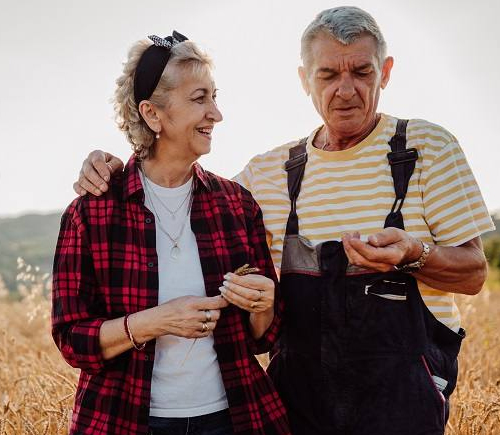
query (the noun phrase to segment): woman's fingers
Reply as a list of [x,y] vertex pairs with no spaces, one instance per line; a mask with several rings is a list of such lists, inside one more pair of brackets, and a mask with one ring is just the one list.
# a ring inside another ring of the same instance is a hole
[[[215,321],[219,320],[220,316],[220,310],[201,310],[203,311],[198,311],[197,316],[197,320],[201,322],[208,322]],[[227,304],[226,300],[224,302]],[[221,299],[223,298],[218,297]]]
[[197,338],[209,336],[217,326],[217,321],[209,321],[211,322],[203,321],[192,321],[187,325],[179,326],[173,333],[173,335],[186,338]]
[[222,285],[219,289],[221,292],[224,299],[233,304],[247,311],[252,311],[252,303],[256,303],[251,300],[249,300],[235,293],[228,289],[223,286]]
[[217,322],[213,321],[211,322],[200,322],[197,326],[197,331],[201,332],[199,333],[204,333],[213,331],[215,329]]
[[273,299],[267,298],[247,299],[249,298],[244,297],[224,286],[219,287],[224,299],[240,308],[245,310],[249,312],[260,312],[264,311],[268,309],[273,305],[274,301]]
[[221,308],[227,307],[230,304],[220,296],[212,297],[184,296],[169,301],[159,305],[155,310],[161,313],[158,317],[160,330],[165,331],[160,335],[171,334],[177,336],[189,338],[206,337],[214,330],[221,315]]
[[224,276],[225,280],[219,289],[225,300],[249,312],[260,312],[269,309],[274,303],[274,281],[262,275],[251,274],[243,276],[239,276],[233,273],[229,273]]
[[262,297],[263,290],[257,290],[249,288],[244,287],[233,282],[227,280],[223,282],[223,287],[229,290],[247,300],[252,301],[259,301]]
[[233,273],[227,273],[224,277],[225,281],[227,281],[241,286],[247,288],[257,290],[274,290],[275,285],[273,281],[269,278],[265,276],[257,274],[250,274],[242,276],[237,275]]
[[193,303],[193,308],[200,310],[215,310],[227,307],[228,303],[218,296],[211,297],[195,297],[192,299]]
[[[206,322],[207,321],[203,322],[196,322],[193,329],[192,329],[190,333],[183,335],[187,338],[200,338],[209,336],[216,327],[217,323],[216,321]],[[185,329],[184,332],[186,332]],[[207,326],[202,326],[205,325]]]

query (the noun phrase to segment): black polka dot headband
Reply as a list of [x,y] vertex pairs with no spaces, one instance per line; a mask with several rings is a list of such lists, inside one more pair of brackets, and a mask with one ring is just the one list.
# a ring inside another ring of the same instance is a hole
[[134,98],[137,105],[142,101],[150,98],[157,86],[170,57],[172,47],[189,39],[185,36],[173,30],[172,36],[168,36],[164,38],[159,37],[155,35],[147,36],[154,43],[145,50],[139,61],[135,72],[134,81]]

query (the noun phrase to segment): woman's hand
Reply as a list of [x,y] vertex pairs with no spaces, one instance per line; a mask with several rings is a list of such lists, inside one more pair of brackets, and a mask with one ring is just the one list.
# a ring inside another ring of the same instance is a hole
[[153,333],[156,337],[168,334],[188,338],[198,338],[208,336],[215,328],[220,317],[220,310],[229,305],[224,299],[218,296],[212,297],[183,296],[169,301],[154,308],[150,318],[146,320],[154,329]]
[[[220,317],[220,310],[229,304],[220,296],[210,297],[184,296],[167,302],[155,307],[131,314],[128,319],[129,330],[137,344],[143,343],[161,336],[169,334],[189,338],[196,338],[207,337],[215,327]],[[110,359],[130,349],[132,345],[124,329],[124,317],[105,321],[101,326],[99,335],[101,348],[104,359]]]
[[274,308],[275,286],[274,282],[270,279],[262,275],[254,274],[239,276],[233,273],[227,273],[224,277],[225,280],[219,289],[224,299],[242,309],[252,313],[261,313],[270,310]]
[[239,276],[233,273],[229,273],[224,276],[223,286],[219,288],[225,300],[250,313],[249,320],[250,331],[254,339],[258,340],[262,337],[271,324],[274,317],[275,282],[265,276],[254,274]]
[[73,184],[73,189],[78,195],[83,196],[88,192],[94,195],[99,196],[108,189],[108,183],[113,173],[123,170],[123,161],[107,152],[96,150],[90,153],[83,163],[80,172],[78,181]]

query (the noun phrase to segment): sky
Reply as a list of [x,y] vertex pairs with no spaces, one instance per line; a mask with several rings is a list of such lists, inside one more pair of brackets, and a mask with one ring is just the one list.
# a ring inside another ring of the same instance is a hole
[[[110,100],[129,47],[136,41],[150,34],[165,36],[175,29],[201,45],[214,58],[218,101],[225,120],[214,129],[211,154],[200,159],[204,167],[228,178],[239,172],[252,156],[308,134],[322,122],[301,87],[297,74],[301,33],[320,10],[345,4],[330,1],[238,0],[135,1],[0,0],[0,81],[3,85],[0,100],[0,216],[10,216],[30,212],[46,212],[64,209],[75,196],[72,187],[84,159],[92,149],[104,149],[126,160],[131,153],[130,145],[116,126]],[[354,5],[369,11],[380,25],[395,63],[388,87],[380,94],[379,111],[403,118],[421,118],[442,125],[458,138],[476,177],[490,211],[500,210],[500,147],[496,142],[494,130],[500,122],[500,34],[497,30],[500,2],[495,0],[406,0],[357,1]]]

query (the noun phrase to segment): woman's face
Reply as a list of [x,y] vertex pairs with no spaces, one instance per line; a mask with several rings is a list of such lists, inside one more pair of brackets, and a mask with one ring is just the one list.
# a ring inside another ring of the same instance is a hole
[[211,148],[212,131],[215,124],[223,119],[216,103],[216,88],[209,68],[205,67],[197,74],[185,69],[179,68],[178,73],[180,77],[177,87],[168,93],[168,101],[164,108],[156,111],[162,127],[158,145],[161,150],[162,143],[172,151],[188,158],[197,158],[202,155],[209,153]]

